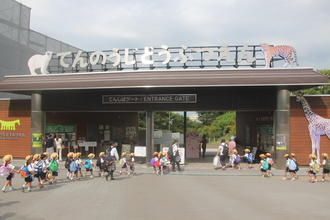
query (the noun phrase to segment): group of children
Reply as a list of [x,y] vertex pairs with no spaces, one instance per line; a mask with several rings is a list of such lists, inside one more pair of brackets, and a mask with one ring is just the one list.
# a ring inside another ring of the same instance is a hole
[[154,174],[159,175],[164,175],[164,172],[167,172],[169,168],[170,164],[170,162],[168,156],[166,152],[155,152],[153,153],[153,157],[150,161],[150,166],[153,167]]
[[13,190],[12,181],[15,173],[20,174],[24,179],[24,183],[21,188],[24,193],[26,187],[28,191],[31,191],[32,186],[32,182],[36,179],[38,180],[39,188],[43,188],[47,180],[51,184],[55,183],[55,179],[58,175],[59,162],[58,161],[58,153],[52,153],[49,158],[48,152],[47,154],[46,152],[42,154],[29,155],[25,157],[25,164],[18,169],[15,169],[15,166],[11,164],[13,159],[12,155],[5,155],[3,158],[3,164],[0,168],[0,175],[5,177],[6,179],[4,186],[2,187],[2,191],[4,192]]
[[[228,166],[239,170],[242,168],[241,163],[244,162],[246,163],[249,169],[253,168],[253,163],[254,159],[253,155],[250,150],[248,148],[244,150],[244,155],[241,156],[238,152],[237,149],[233,149],[230,155],[229,156],[229,164],[226,165],[222,167],[223,169]],[[260,156],[261,160],[260,165],[263,166],[262,169],[263,176],[270,176],[272,175],[271,171],[271,167],[273,163],[272,155],[269,153],[265,153],[267,154],[261,154]],[[263,162],[266,160],[267,164]]]
[[[320,171],[321,168],[323,168],[322,173],[322,177],[321,181],[323,182],[326,181],[326,176],[330,177],[329,176],[330,170],[330,164],[329,157],[327,153],[322,153],[321,157],[321,161],[318,161],[316,155],[314,154],[310,154],[309,157],[310,161],[308,170],[309,182],[314,183],[318,181],[317,179],[317,175]],[[297,162],[295,153],[290,153],[292,154],[285,154],[284,157],[286,160],[286,167],[284,175],[283,180],[290,180],[294,181],[298,179],[297,173],[299,170],[299,166]],[[270,176],[272,176],[271,169],[272,163],[273,165],[273,161],[271,158],[271,154],[267,153],[268,154],[263,154],[259,155],[260,159],[260,165],[259,163],[261,173],[263,177]]]
[[322,153],[321,156],[321,161],[319,162],[315,154],[310,154],[309,157],[310,161],[309,165],[309,169],[308,174],[310,178],[309,181],[312,183],[314,183],[318,181],[317,179],[317,175],[320,171],[321,166],[323,168],[322,173],[322,177],[321,181],[324,182],[326,181],[326,176],[330,177],[329,176],[330,170],[330,164],[329,157],[327,153]]
[[[330,162],[329,157],[327,153],[323,153],[321,156],[321,162],[318,161],[316,155],[312,154],[309,155],[310,162],[308,171],[309,181],[313,183],[318,181],[317,179],[317,175],[320,171],[321,167],[323,168],[322,173],[322,182],[326,181],[326,176],[330,177]],[[229,165],[235,169],[241,169],[241,161],[247,162],[247,168],[253,168],[252,163],[253,165],[253,155],[249,149],[245,149],[244,152],[245,154],[242,156],[239,155],[237,150],[233,148],[231,156],[229,154]],[[299,166],[295,157],[294,153],[289,154],[285,154],[283,158],[286,158],[286,167],[283,179],[286,180],[290,179],[294,181],[298,178],[297,173],[299,170]],[[260,166],[261,175],[264,177],[268,177],[273,176],[272,171],[272,166],[274,162],[270,153],[259,154],[260,159],[259,168]]]
[[120,175],[126,172],[128,175],[135,174],[135,162],[134,153],[130,153],[123,152],[121,155],[121,159],[119,160],[119,164],[121,168],[121,170],[119,172]]
[[90,172],[90,178],[93,178],[93,168],[95,168],[94,164],[93,159],[95,156],[96,155],[92,153],[88,154],[88,160],[87,158],[84,162],[81,158],[81,153],[79,152],[76,153],[70,152],[67,154],[67,158],[65,162],[65,167],[67,170],[67,178],[71,180],[75,179],[76,178],[83,177],[82,167],[84,167],[86,171],[86,173]]
[[[120,170],[119,173],[120,175],[125,173],[129,175],[135,174],[135,154],[133,153],[129,153],[123,152],[119,161]],[[99,155],[99,158],[97,159],[96,166],[99,167],[99,176],[101,177],[105,175],[105,172],[108,172],[106,164],[106,154],[105,152],[101,152]]]
[[[21,188],[23,192],[26,190],[31,192],[32,184],[36,179],[38,182],[39,188],[43,188],[46,182],[52,184],[57,180],[55,180],[59,173],[59,166],[58,155],[57,153],[53,153],[49,156],[47,152],[44,153],[25,156],[25,164],[16,170],[15,166],[12,163],[13,159],[12,155],[5,155],[3,158],[3,165],[0,166],[0,176],[2,176],[6,179],[2,189],[3,192],[11,191],[14,189],[12,183],[15,173],[20,174],[24,179],[24,183]],[[73,180],[84,176],[83,169],[84,168],[86,172],[85,176],[89,175],[93,179],[93,171],[96,167],[94,161],[95,154],[89,153],[86,160],[82,160],[80,151],[79,153],[68,152],[65,167],[67,170],[67,179]],[[121,169],[120,174],[125,170],[129,174],[134,174],[135,170],[134,163],[134,153],[129,154],[123,153],[120,162]],[[103,172],[105,172],[105,152],[100,152],[97,165],[100,169],[99,176],[103,176]]]

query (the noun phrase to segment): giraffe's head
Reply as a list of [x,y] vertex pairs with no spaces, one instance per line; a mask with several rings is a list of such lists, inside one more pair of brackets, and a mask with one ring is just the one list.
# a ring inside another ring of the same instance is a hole
[[303,93],[299,92],[297,92],[296,95],[296,102],[301,102],[303,98]]

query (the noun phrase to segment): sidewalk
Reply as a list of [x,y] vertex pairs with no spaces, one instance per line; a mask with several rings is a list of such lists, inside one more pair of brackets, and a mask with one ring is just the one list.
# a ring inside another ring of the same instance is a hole
[[[166,175],[181,175],[204,176],[260,176],[260,173],[258,164],[254,164],[252,169],[249,169],[245,163],[241,163],[241,170],[234,169],[228,168],[224,170],[220,169],[214,169],[212,162],[208,162],[209,158],[205,158],[205,161],[201,162],[190,162],[184,165],[182,165],[183,171],[179,172],[171,172]],[[141,164],[135,163],[136,173],[145,174],[153,174],[153,168],[146,164]],[[14,159],[12,164],[16,166],[16,170],[24,164],[24,159]],[[284,176],[284,170],[277,169],[272,167],[272,173],[276,176]],[[306,176],[308,167],[300,167],[300,169],[298,172],[298,176]],[[64,171],[66,170],[64,166],[65,160],[60,163],[60,171]],[[96,167],[96,172],[98,169]],[[118,171],[118,165],[117,168]]]

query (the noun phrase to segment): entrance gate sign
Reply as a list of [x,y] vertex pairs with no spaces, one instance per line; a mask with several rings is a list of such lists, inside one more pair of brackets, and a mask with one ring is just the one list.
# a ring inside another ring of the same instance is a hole
[[[273,52],[276,47],[268,46],[268,44],[263,44],[259,45],[244,45],[222,46],[197,46],[189,47],[184,45],[180,47],[170,47],[166,45],[161,45],[160,47],[128,48],[121,49],[113,48],[109,50],[88,52],[84,51],[54,53],[48,50],[44,55],[36,54],[29,59],[28,64],[31,74],[36,75],[39,68],[41,74],[56,73],[94,72],[95,71],[102,72],[128,70],[162,69],[211,68],[230,68],[249,67],[253,68],[260,67],[272,67],[274,61],[282,59],[288,61],[287,57],[292,57],[281,50]],[[291,46],[281,46],[281,49],[289,48]]]
[[149,95],[103,95],[102,98],[102,104],[134,104],[155,103],[197,103],[197,94],[153,94]]

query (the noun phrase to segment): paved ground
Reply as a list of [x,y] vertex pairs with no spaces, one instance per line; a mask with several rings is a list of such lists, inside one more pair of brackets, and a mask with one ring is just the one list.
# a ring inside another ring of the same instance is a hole
[[[330,182],[309,184],[305,176],[301,176],[298,181],[285,181],[281,180],[282,171],[274,171],[277,176],[266,178],[259,177],[257,168],[251,170],[245,169],[240,171],[234,170],[214,170],[210,164],[204,163],[187,165],[184,172],[177,172],[162,176],[156,176],[152,174],[151,169],[142,164],[137,166],[138,175],[133,177],[121,176],[113,181],[106,182],[104,178],[83,179],[70,182],[63,177],[66,171],[62,170],[59,182],[42,190],[35,188],[31,193],[23,193],[18,190],[0,194],[0,219],[24,219],[28,220],[55,219],[119,219],[123,220],[176,219],[249,219],[314,219],[319,218],[330,219],[329,204],[330,188]],[[18,175],[15,179],[16,188],[20,185],[22,180]]]

